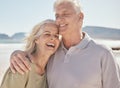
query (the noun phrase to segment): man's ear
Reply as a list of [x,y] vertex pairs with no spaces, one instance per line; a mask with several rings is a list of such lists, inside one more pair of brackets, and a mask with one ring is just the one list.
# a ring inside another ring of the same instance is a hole
[[78,15],[79,15],[79,19],[81,22],[84,18],[84,15],[81,11]]

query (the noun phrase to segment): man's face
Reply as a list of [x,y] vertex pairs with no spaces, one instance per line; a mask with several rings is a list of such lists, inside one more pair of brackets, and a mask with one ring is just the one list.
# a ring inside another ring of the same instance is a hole
[[72,4],[67,2],[68,3],[63,3],[58,5],[55,9],[56,24],[59,25],[59,30],[60,34],[62,34],[64,38],[64,35],[70,35],[74,33],[78,32],[80,23],[79,21],[79,17],[80,17],[76,10],[75,9]]

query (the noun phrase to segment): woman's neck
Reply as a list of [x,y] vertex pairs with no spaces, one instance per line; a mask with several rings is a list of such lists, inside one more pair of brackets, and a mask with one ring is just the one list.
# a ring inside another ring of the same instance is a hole
[[45,68],[48,61],[50,57],[51,56],[46,55],[45,53],[43,54],[39,52],[35,52],[37,53],[32,54],[32,62],[35,63],[37,70],[37,71],[39,74],[43,74],[45,72]]

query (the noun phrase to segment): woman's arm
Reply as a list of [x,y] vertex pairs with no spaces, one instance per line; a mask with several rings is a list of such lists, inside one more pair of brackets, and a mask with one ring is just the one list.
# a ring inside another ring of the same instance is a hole
[[31,71],[28,72],[23,75],[22,75],[17,72],[14,74],[10,69],[10,68],[7,70],[5,74],[0,88],[47,88],[46,73],[42,75],[40,75],[36,72],[35,65],[36,64],[30,63],[31,67]]
[[8,69],[5,74],[3,80],[1,84],[1,87],[0,88],[25,88],[26,82],[27,84],[28,73],[26,73],[23,75],[22,75],[18,73],[14,74],[10,69]]

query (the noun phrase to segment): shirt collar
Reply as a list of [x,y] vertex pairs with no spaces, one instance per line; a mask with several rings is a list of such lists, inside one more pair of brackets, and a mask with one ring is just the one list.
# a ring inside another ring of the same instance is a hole
[[68,51],[65,47],[63,43],[63,41],[61,41],[61,47],[64,51],[66,53]]
[[[82,49],[86,47],[91,40],[91,39],[87,33],[83,32],[85,36],[84,37],[81,41],[79,41],[81,42],[76,45],[71,47],[71,48],[78,49]],[[66,51],[68,51],[65,47],[63,43],[63,42],[62,40],[61,45],[62,49]]]
[[73,47],[76,48],[83,49],[88,45],[91,40],[91,39],[87,33],[83,32],[85,34],[84,38],[79,42],[81,43],[79,43],[75,46]]

